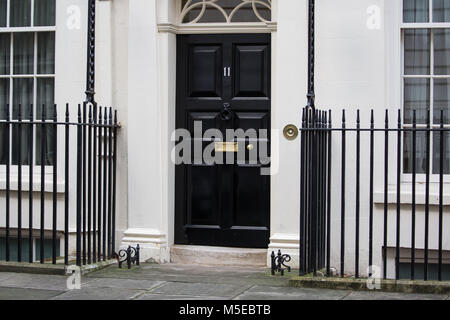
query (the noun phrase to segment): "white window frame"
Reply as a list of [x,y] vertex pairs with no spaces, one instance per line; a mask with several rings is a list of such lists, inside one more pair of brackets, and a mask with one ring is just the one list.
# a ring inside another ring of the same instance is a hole
[[[429,0],[429,22],[426,23],[404,22],[403,11],[403,0],[401,1],[399,13],[400,13],[399,21],[401,21],[400,26],[401,44],[400,77],[401,87],[400,94],[402,114],[402,124],[403,128],[412,128],[413,124],[404,124],[404,80],[417,78],[424,79],[430,79],[430,116],[431,128],[439,128],[441,124],[433,124],[434,92],[434,79],[450,79],[450,75],[434,75],[434,40],[433,33],[435,29],[450,29],[450,23],[446,22],[441,22],[437,23],[433,22],[433,0]],[[409,29],[424,29],[431,30],[430,35],[430,75],[405,75],[404,68],[404,43],[404,31]],[[439,183],[439,174],[433,174],[433,132],[430,135],[430,182],[435,183]],[[402,136],[402,182],[412,182],[412,173],[404,173],[403,167],[404,161],[404,136]],[[416,182],[422,183],[426,181],[426,174],[416,173]],[[444,174],[444,183],[450,183],[450,174]],[[416,124],[416,128],[426,128],[428,124]],[[450,128],[450,124],[444,124],[444,128]]]
[[[37,78],[53,78],[54,80],[56,91],[56,74],[38,74],[37,69],[37,48],[38,44],[37,37],[39,32],[54,32],[56,36],[56,20],[55,22],[55,26],[34,26],[34,4],[35,0],[31,0],[31,12],[30,27],[10,27],[10,0],[7,0],[7,12],[6,27],[0,27],[0,33],[10,33],[10,71],[9,75],[0,75],[0,79],[9,79],[9,103],[10,119],[12,119],[13,103],[13,80],[17,78],[33,78],[33,119],[36,120],[38,115],[36,113],[37,87]],[[17,75],[13,73],[14,63],[13,65],[14,40],[13,33],[23,33],[21,32],[34,33],[34,41],[33,74]],[[9,153],[10,159],[10,164],[11,182],[13,183],[17,180],[18,166],[11,163],[12,151],[12,133],[10,136],[10,149]],[[32,158],[33,167],[40,168],[36,163],[36,126],[33,126],[33,160]],[[47,164],[45,170],[46,175],[53,175],[53,166]],[[27,178],[29,174],[27,169],[29,165],[22,165],[22,173],[23,177]],[[23,124],[29,122],[29,115],[22,115]],[[1,164],[0,167],[0,173],[6,173],[6,165]],[[40,170],[34,169],[33,172],[34,172],[33,176],[40,177]],[[58,6],[58,1],[55,1],[55,6]],[[55,55],[55,66],[56,64],[56,53]],[[26,179],[22,182],[26,183]],[[56,49],[56,42],[55,44],[55,51]],[[26,190],[27,186],[23,189]]]

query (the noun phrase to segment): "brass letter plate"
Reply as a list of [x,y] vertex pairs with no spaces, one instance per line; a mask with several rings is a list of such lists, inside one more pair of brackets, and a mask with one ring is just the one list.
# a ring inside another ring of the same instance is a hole
[[218,152],[238,152],[239,147],[238,146],[238,142],[215,142],[215,151]]

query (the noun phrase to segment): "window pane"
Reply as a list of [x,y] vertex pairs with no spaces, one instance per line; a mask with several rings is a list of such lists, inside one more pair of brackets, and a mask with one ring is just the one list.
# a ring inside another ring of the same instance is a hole
[[38,34],[38,38],[37,61],[37,70],[38,74],[54,74],[55,50],[55,32],[43,32]]
[[[5,120],[7,115],[7,109],[9,102],[9,79],[0,79],[0,119]],[[7,133],[5,124],[0,125],[0,164],[6,164],[7,156],[6,141],[6,137]]]
[[437,75],[450,75],[450,29],[437,29],[433,31],[434,35],[434,60],[435,58],[434,67],[434,73]]
[[450,22],[450,0],[433,0],[433,22]]
[[429,22],[429,0],[403,0],[403,19],[405,23],[418,22],[418,23],[423,22]]
[[404,79],[404,123],[411,124],[413,120],[413,111],[416,110],[416,122],[420,124],[425,124],[427,115],[427,109],[430,105],[430,79]]
[[7,106],[9,103],[9,79],[0,79],[0,119],[4,120],[6,119],[7,111]]
[[11,161],[12,165],[17,165],[19,162],[19,135],[21,142],[20,149],[21,155],[20,153],[21,165],[28,165],[29,163],[30,155],[29,150],[30,146],[29,145],[32,141],[30,135],[30,125],[22,124],[20,130],[18,125],[12,125],[12,148]]
[[7,0],[0,0],[0,27],[6,27],[7,17]]
[[[254,11],[251,3],[247,3],[249,4],[245,5],[238,10],[233,16],[231,20],[231,22],[261,22],[261,21],[257,16]],[[271,10],[265,6],[261,4],[256,3],[255,5],[257,9],[258,14],[265,20],[270,21],[271,19]]]
[[14,33],[14,47],[13,51],[14,59],[14,74],[33,74],[34,64],[34,33]]
[[54,26],[55,24],[55,0],[34,0],[34,25],[37,26]]
[[[53,120],[54,108],[54,78],[40,78],[37,82],[37,98],[36,119],[42,119],[42,106],[45,105],[46,117],[44,117],[48,120]],[[50,126],[45,126],[46,143],[44,144],[45,150],[45,165],[52,165],[55,154],[55,140],[54,129]],[[36,131],[36,164],[39,165],[41,164],[42,145],[42,126],[37,126]]]
[[[433,132],[433,144],[434,148],[433,153],[433,174],[440,174],[440,156],[441,152],[440,147],[440,140],[441,135],[440,132]],[[443,174],[450,174],[450,132],[443,132],[444,140],[442,153],[444,157],[443,162]]]
[[0,35],[0,74],[3,75],[10,74],[10,34],[8,33],[3,33],[1,34]]
[[10,2],[10,27],[16,27],[31,26],[31,0],[14,0]]
[[[207,6],[205,11],[198,22],[201,23],[221,22],[226,22],[225,16],[216,8],[209,6]],[[202,0],[194,0],[188,5],[191,6],[199,2],[200,5],[192,7],[192,8],[186,15],[183,20],[184,23],[192,22],[194,20],[201,14],[202,10],[202,6],[201,4]],[[236,2],[236,0],[230,0],[227,4],[223,5],[223,1],[219,1],[218,6],[219,4],[227,14],[231,13],[232,6],[236,4],[230,2]],[[187,2],[186,0],[183,0],[182,8],[184,8]]]
[[450,79],[435,79],[434,82],[434,113],[433,120],[435,124],[439,124],[441,120],[441,109],[444,113],[444,123],[449,125],[450,121]]
[[426,75],[430,74],[430,30],[416,29],[409,29],[404,31],[404,58],[405,62],[404,71],[405,75]]
[[33,102],[33,78],[15,78],[13,84],[13,119],[18,119],[18,113],[19,103],[21,106],[21,112],[22,118],[28,118],[30,113],[30,107]]
[[[21,113],[22,119],[29,118],[30,110],[33,99],[33,78],[18,78],[13,80],[13,120],[18,118],[19,105],[21,105]],[[29,147],[28,143],[32,143],[29,137],[29,126],[23,125],[19,132],[19,125],[12,125],[12,153],[11,157],[13,166],[19,164],[19,133],[21,140],[21,144],[20,148],[21,152],[21,164],[29,164],[29,152],[28,154]]]
[[54,78],[37,78],[37,91],[36,96],[37,94],[36,107],[36,119],[42,119],[42,106],[45,105],[46,116],[45,119],[53,119],[54,91]]
[[[426,173],[426,136],[425,132],[417,131],[416,134],[416,173],[421,174]],[[403,169],[404,173],[412,173],[413,165],[413,133],[410,131],[406,131],[404,134],[404,146]]]

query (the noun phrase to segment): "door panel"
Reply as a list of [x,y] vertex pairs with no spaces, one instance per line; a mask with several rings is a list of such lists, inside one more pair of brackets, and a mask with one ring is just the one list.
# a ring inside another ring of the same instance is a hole
[[270,64],[269,57],[269,50],[268,45],[237,45],[233,47],[235,65],[233,69],[235,70],[234,79],[234,93],[233,97],[256,97],[269,98],[269,85],[270,79],[267,77],[271,74],[267,70]]
[[188,62],[189,68],[188,77],[189,97],[222,97],[222,77],[220,73],[222,62],[222,45],[191,45],[189,48],[189,58]]
[[238,165],[235,170],[235,199],[234,218],[232,223],[232,227],[241,227],[244,231],[248,227],[262,227],[262,230],[268,230],[267,225],[268,222],[264,213],[268,211],[268,200],[265,196],[267,193],[270,181],[267,176],[261,176],[260,171],[261,167],[258,165]]
[[[254,136],[228,142],[238,142],[240,150],[244,150],[248,160],[250,143],[257,148],[261,142],[270,142],[270,35],[231,35],[179,35],[177,41],[177,95],[176,128],[186,129],[194,136],[194,122],[201,121],[202,133],[209,129],[218,129],[224,137],[227,129],[257,130],[268,129],[268,137]],[[270,177],[261,175],[261,168],[268,165],[261,163],[259,157],[255,163],[246,162],[242,163],[206,164],[201,154],[194,156],[196,148],[202,151],[215,146],[213,141],[202,136],[191,140],[193,164],[176,165],[175,242],[181,244],[266,248],[269,242],[270,210]],[[236,159],[237,154],[216,151],[219,158],[224,159],[228,156]]]
[[191,191],[190,199],[191,199],[190,207],[188,208],[190,212],[187,224],[194,225],[220,225],[219,207],[218,198],[218,188],[219,184],[218,173],[218,169],[216,166],[200,165],[191,165],[188,169],[188,183],[190,184],[189,188]]

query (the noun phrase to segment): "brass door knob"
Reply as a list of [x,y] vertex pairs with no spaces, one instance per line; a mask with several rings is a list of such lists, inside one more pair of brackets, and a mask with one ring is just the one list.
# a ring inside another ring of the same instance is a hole
[[254,145],[252,144],[248,144],[247,146],[247,150],[250,151],[252,151],[254,149]]
[[295,125],[289,124],[291,125],[288,125],[284,128],[283,133],[286,139],[290,141],[294,140],[297,138],[298,134],[298,129]]

